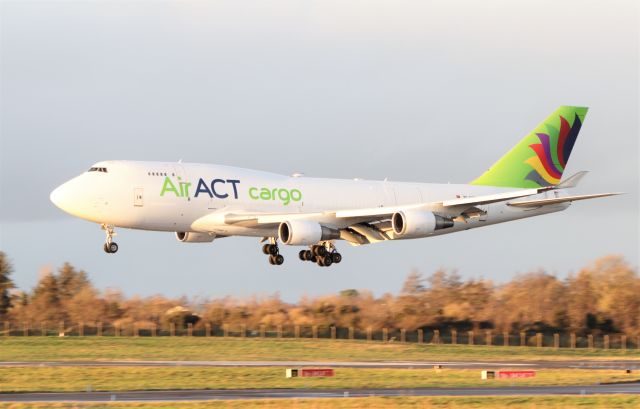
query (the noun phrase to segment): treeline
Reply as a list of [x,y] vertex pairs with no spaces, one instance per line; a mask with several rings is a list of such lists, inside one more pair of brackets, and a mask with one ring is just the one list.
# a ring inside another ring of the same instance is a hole
[[519,274],[506,284],[496,285],[487,280],[475,279],[464,280],[455,272],[439,270],[428,276],[415,272],[409,273],[399,294],[395,295],[388,293],[376,298],[370,291],[349,289],[334,295],[301,298],[297,303],[286,303],[276,296],[241,299],[229,297],[205,300],[157,296],[143,297],[126,297],[116,290],[99,291],[92,284],[85,273],[66,262],[58,271],[43,274],[35,287],[28,292],[15,289],[11,280],[12,267],[4,253],[0,252],[0,321],[37,324],[43,322],[100,323],[113,326],[167,327],[172,323],[182,327],[190,323],[196,328],[209,324],[215,326],[243,326],[250,328],[302,325],[353,327],[359,330],[388,328],[458,330],[494,329],[498,331],[574,332],[578,334],[623,333],[632,336],[640,336],[640,278],[637,271],[619,256],[606,256],[562,280],[544,271]]

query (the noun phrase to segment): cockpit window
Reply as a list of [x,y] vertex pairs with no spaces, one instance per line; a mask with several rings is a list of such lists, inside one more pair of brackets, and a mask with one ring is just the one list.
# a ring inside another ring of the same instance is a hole
[[90,172],[100,172],[107,173],[107,168],[105,167],[92,167],[87,171]]

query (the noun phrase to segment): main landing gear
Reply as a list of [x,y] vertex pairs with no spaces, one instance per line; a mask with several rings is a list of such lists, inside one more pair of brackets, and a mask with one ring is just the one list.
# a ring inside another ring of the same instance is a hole
[[106,240],[103,246],[103,250],[107,253],[116,253],[118,250],[118,244],[112,240],[116,234],[114,230],[114,226],[102,224],[102,229],[105,230],[106,236]]
[[279,252],[279,248],[275,239],[270,239],[271,242],[262,246],[262,250],[264,254],[269,255],[268,261],[272,265],[282,265],[284,262],[284,258]]
[[305,261],[309,261],[317,263],[320,266],[328,267],[335,263],[336,264],[342,262],[342,257],[340,253],[338,253],[335,247],[332,243],[328,242],[323,244],[310,246],[310,250],[301,250],[299,253],[300,260]]
[[[342,262],[342,255],[338,253],[336,248],[332,242],[327,241],[316,245],[310,246],[310,250],[301,250],[299,253],[300,260],[313,262],[320,266],[326,267]],[[272,265],[282,265],[284,262],[284,257],[280,254],[278,244],[276,238],[268,238],[269,242],[262,245],[262,252],[268,256],[269,263]],[[267,240],[266,236],[263,241],[263,242]]]

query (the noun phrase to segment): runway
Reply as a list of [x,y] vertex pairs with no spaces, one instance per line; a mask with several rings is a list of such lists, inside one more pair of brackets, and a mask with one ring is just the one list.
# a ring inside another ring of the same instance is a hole
[[331,398],[365,397],[378,396],[386,397],[401,396],[528,396],[551,395],[636,394],[640,394],[640,383],[629,384],[541,387],[432,388],[404,389],[334,389],[330,390],[314,389],[307,390],[293,389],[226,390],[177,390],[155,391],[107,392],[28,393],[0,394],[0,402],[103,402],[116,401],[139,402],[155,402],[252,399]]
[[640,360],[538,360],[534,361],[522,360],[487,361],[381,361],[377,362],[363,361],[345,361],[341,362],[329,361],[179,361],[157,360],[152,361],[140,360],[111,361],[95,360],[93,361],[8,361],[0,362],[0,367],[52,367],[71,366],[94,367],[129,366],[174,367],[308,367],[359,368],[391,368],[414,369],[432,369],[436,364],[445,368],[462,369],[537,368],[560,369],[623,369],[640,370]]

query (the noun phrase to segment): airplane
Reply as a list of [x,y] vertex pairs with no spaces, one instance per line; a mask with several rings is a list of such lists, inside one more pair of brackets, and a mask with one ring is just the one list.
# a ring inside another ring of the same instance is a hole
[[281,265],[285,261],[278,244],[308,247],[298,252],[299,259],[328,267],[343,260],[334,243],[339,239],[355,246],[386,241],[431,237],[565,210],[575,201],[615,195],[620,193],[570,195],[568,189],[575,187],[587,172],[579,172],[565,180],[561,180],[588,109],[584,107],[561,106],[481,175],[467,184],[443,184],[312,178],[297,174],[290,176],[234,167],[210,164],[116,160],[98,162],[83,173],[54,189],[49,198],[57,207],[74,216],[100,224],[106,235],[103,251],[112,254],[118,252],[118,244],[113,239],[116,227],[155,231],[174,232],[178,242],[201,243],[232,236],[251,236],[261,238],[262,250],[271,265]]

